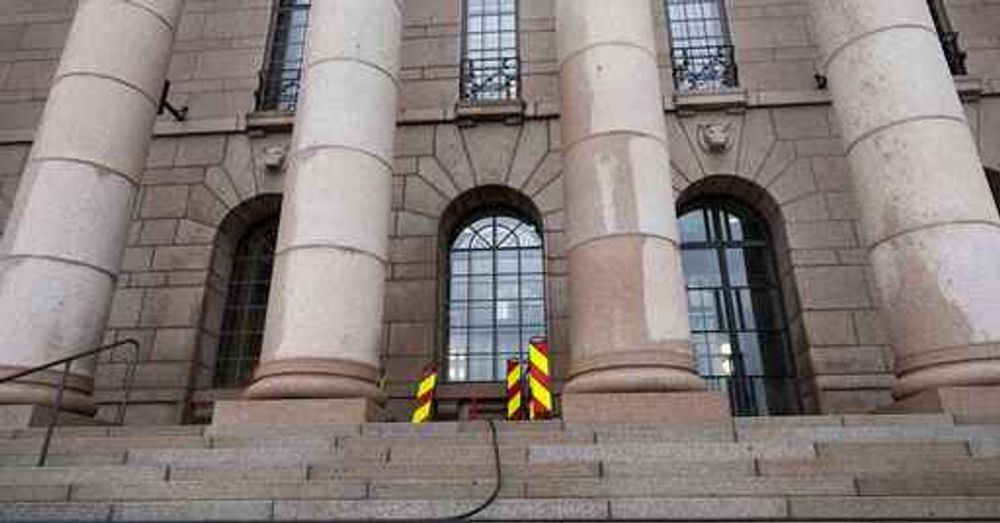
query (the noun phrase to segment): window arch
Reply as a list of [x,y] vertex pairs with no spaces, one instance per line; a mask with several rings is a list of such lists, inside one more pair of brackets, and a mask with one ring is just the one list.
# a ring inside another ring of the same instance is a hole
[[238,241],[233,257],[231,275],[227,286],[214,379],[214,385],[218,388],[234,388],[246,386],[252,377],[253,369],[259,359],[273,265],[279,220],[276,214],[250,227]]
[[447,327],[446,376],[449,381],[460,382],[496,381],[504,379],[506,359],[523,357],[531,337],[546,335],[543,240],[539,227],[519,213],[506,209],[496,209],[475,215],[456,231],[448,245]]
[[766,223],[750,210],[729,200],[717,198],[702,198],[684,207],[679,218],[684,273],[686,280],[690,323],[698,370],[713,389],[728,392],[734,414],[741,415],[799,414],[801,408],[773,247]]

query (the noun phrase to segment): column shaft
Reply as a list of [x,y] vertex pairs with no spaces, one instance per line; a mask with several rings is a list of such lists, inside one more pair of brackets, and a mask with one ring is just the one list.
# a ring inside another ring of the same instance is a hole
[[672,187],[650,0],[557,0],[557,28],[560,59],[569,271],[571,280],[571,362],[566,392],[633,392],[701,389],[704,385],[694,371]]
[[[82,0],[79,5],[18,190],[0,251],[0,376],[96,347],[102,338],[129,225],[137,187],[143,169],[183,0]],[[24,378],[16,384],[0,387],[0,403],[52,403],[56,372]],[[92,387],[93,362],[75,364],[65,400],[68,407],[83,411],[93,410],[88,396]]]
[[1000,259],[1000,222],[983,169],[926,3],[918,0],[811,0],[816,34],[854,180],[881,307],[889,321],[898,381],[894,392],[897,398],[944,386],[1000,385],[1000,271],[994,261]]
[[387,267],[392,168],[397,98],[397,77],[401,31],[401,7],[395,0],[324,0],[312,3],[303,87],[296,117],[291,164],[287,179],[261,361],[247,395],[254,398],[376,398],[385,282]]

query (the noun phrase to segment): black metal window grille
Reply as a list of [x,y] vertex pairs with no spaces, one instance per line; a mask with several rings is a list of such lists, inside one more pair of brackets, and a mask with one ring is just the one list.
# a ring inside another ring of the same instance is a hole
[[800,413],[801,409],[776,266],[765,224],[748,211],[729,202],[711,200],[690,207],[680,218],[683,266],[686,280],[690,323],[698,370],[712,389],[728,392],[734,415],[767,415]]
[[546,331],[543,242],[537,227],[512,215],[494,214],[474,220],[458,233],[450,247],[447,311],[447,380],[458,382],[478,382],[504,380],[507,359],[524,356],[530,339],[535,336],[544,336]]
[[737,68],[723,0],[665,0],[673,64],[673,75],[676,88],[681,91],[706,90],[736,87],[738,83]]
[[278,229],[277,217],[266,220],[250,229],[240,240],[236,249],[224,307],[215,377],[215,388],[232,388],[246,386],[251,379],[253,370],[259,358],[261,346]]
[[277,0],[271,26],[268,49],[266,55],[265,65],[260,75],[260,84],[257,95],[257,110],[284,111],[293,111],[296,106],[301,82],[306,35],[308,25],[310,0]]
[[494,102],[517,99],[519,95],[520,75],[518,16],[518,0],[464,0],[463,57],[461,71],[461,95],[465,102]]
[[954,30],[947,13],[943,0],[927,0],[935,26],[940,39],[943,51],[950,70],[953,75],[967,75],[966,60],[967,54],[960,48],[958,40],[959,33]]

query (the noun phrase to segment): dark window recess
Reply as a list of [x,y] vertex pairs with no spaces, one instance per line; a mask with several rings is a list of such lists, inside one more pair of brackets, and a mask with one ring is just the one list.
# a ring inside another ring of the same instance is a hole
[[269,41],[264,67],[260,74],[260,83],[257,93],[257,109],[264,111],[294,111],[297,103],[301,79],[310,4],[310,0],[277,0],[269,34]]
[[461,69],[461,98],[467,102],[497,102],[518,99],[520,87],[520,74],[518,18],[518,0],[465,0],[463,26],[463,57]]
[[686,281],[691,334],[699,373],[708,382],[710,389],[728,392],[734,415],[763,415],[796,414],[801,412],[800,401],[775,261],[766,225],[747,210],[723,200],[705,200],[687,208],[678,221],[681,233],[683,266]]
[[967,54],[960,48],[958,40],[960,34],[954,30],[947,13],[943,0],[927,0],[935,26],[940,39],[943,51],[950,70],[953,75],[967,75],[966,60]]
[[696,91],[738,87],[738,77],[734,48],[731,41],[723,0],[665,0],[673,66],[673,77],[677,91]]
[[480,382],[504,380],[507,358],[525,358],[529,340],[535,336],[544,336],[546,331],[544,258],[542,239],[537,227],[512,215],[492,214],[474,220],[456,235],[449,249],[449,269],[447,303],[447,347],[445,364],[447,380],[455,382]]
[[215,388],[234,388],[247,386],[260,355],[279,220],[275,217],[262,222],[252,228],[240,239],[236,250],[224,308],[214,383]]

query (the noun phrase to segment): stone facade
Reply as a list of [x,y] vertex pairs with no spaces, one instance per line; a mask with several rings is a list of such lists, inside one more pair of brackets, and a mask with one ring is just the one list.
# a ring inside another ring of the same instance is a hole
[[[663,2],[654,1],[655,36],[670,167],[674,196],[680,205],[701,194],[727,194],[743,200],[766,218],[773,234],[790,333],[806,410],[819,413],[868,412],[893,403],[894,359],[888,319],[881,314],[862,216],[838,122],[829,90],[817,89],[815,75],[820,58],[808,0],[727,0],[741,87],[712,93],[674,93]],[[277,210],[287,174],[266,166],[271,147],[290,147],[292,128],[303,120],[288,114],[254,112],[254,97],[267,43],[272,0],[186,0],[168,71],[171,104],[190,108],[185,122],[159,116],[136,198],[105,336],[108,341],[133,337],[142,343],[142,357],[128,418],[130,423],[176,423],[204,419],[213,400],[237,396],[239,391],[211,389],[222,311],[236,240],[252,222]],[[426,364],[440,359],[443,348],[444,226],[459,219],[454,202],[474,188],[504,186],[527,198],[542,218],[546,256],[547,315],[558,388],[569,370],[571,308],[559,70],[555,3],[551,0],[520,0],[523,109],[486,121],[459,106],[461,0],[404,0],[402,6],[397,109],[382,326],[377,358],[386,373],[392,416],[404,420],[416,378]],[[77,4],[70,0],[7,0],[0,9],[0,229],[9,216]],[[954,78],[972,135],[986,169],[1000,172],[1000,76],[1000,4],[987,0],[947,0],[949,14],[968,57],[969,75]],[[109,357],[96,365],[95,398],[98,408],[110,413],[121,393],[124,362]],[[452,411],[462,411],[474,397],[483,401],[503,396],[498,386],[447,384],[440,391]],[[718,154],[701,145],[699,129],[715,123],[726,127],[732,145]]]

